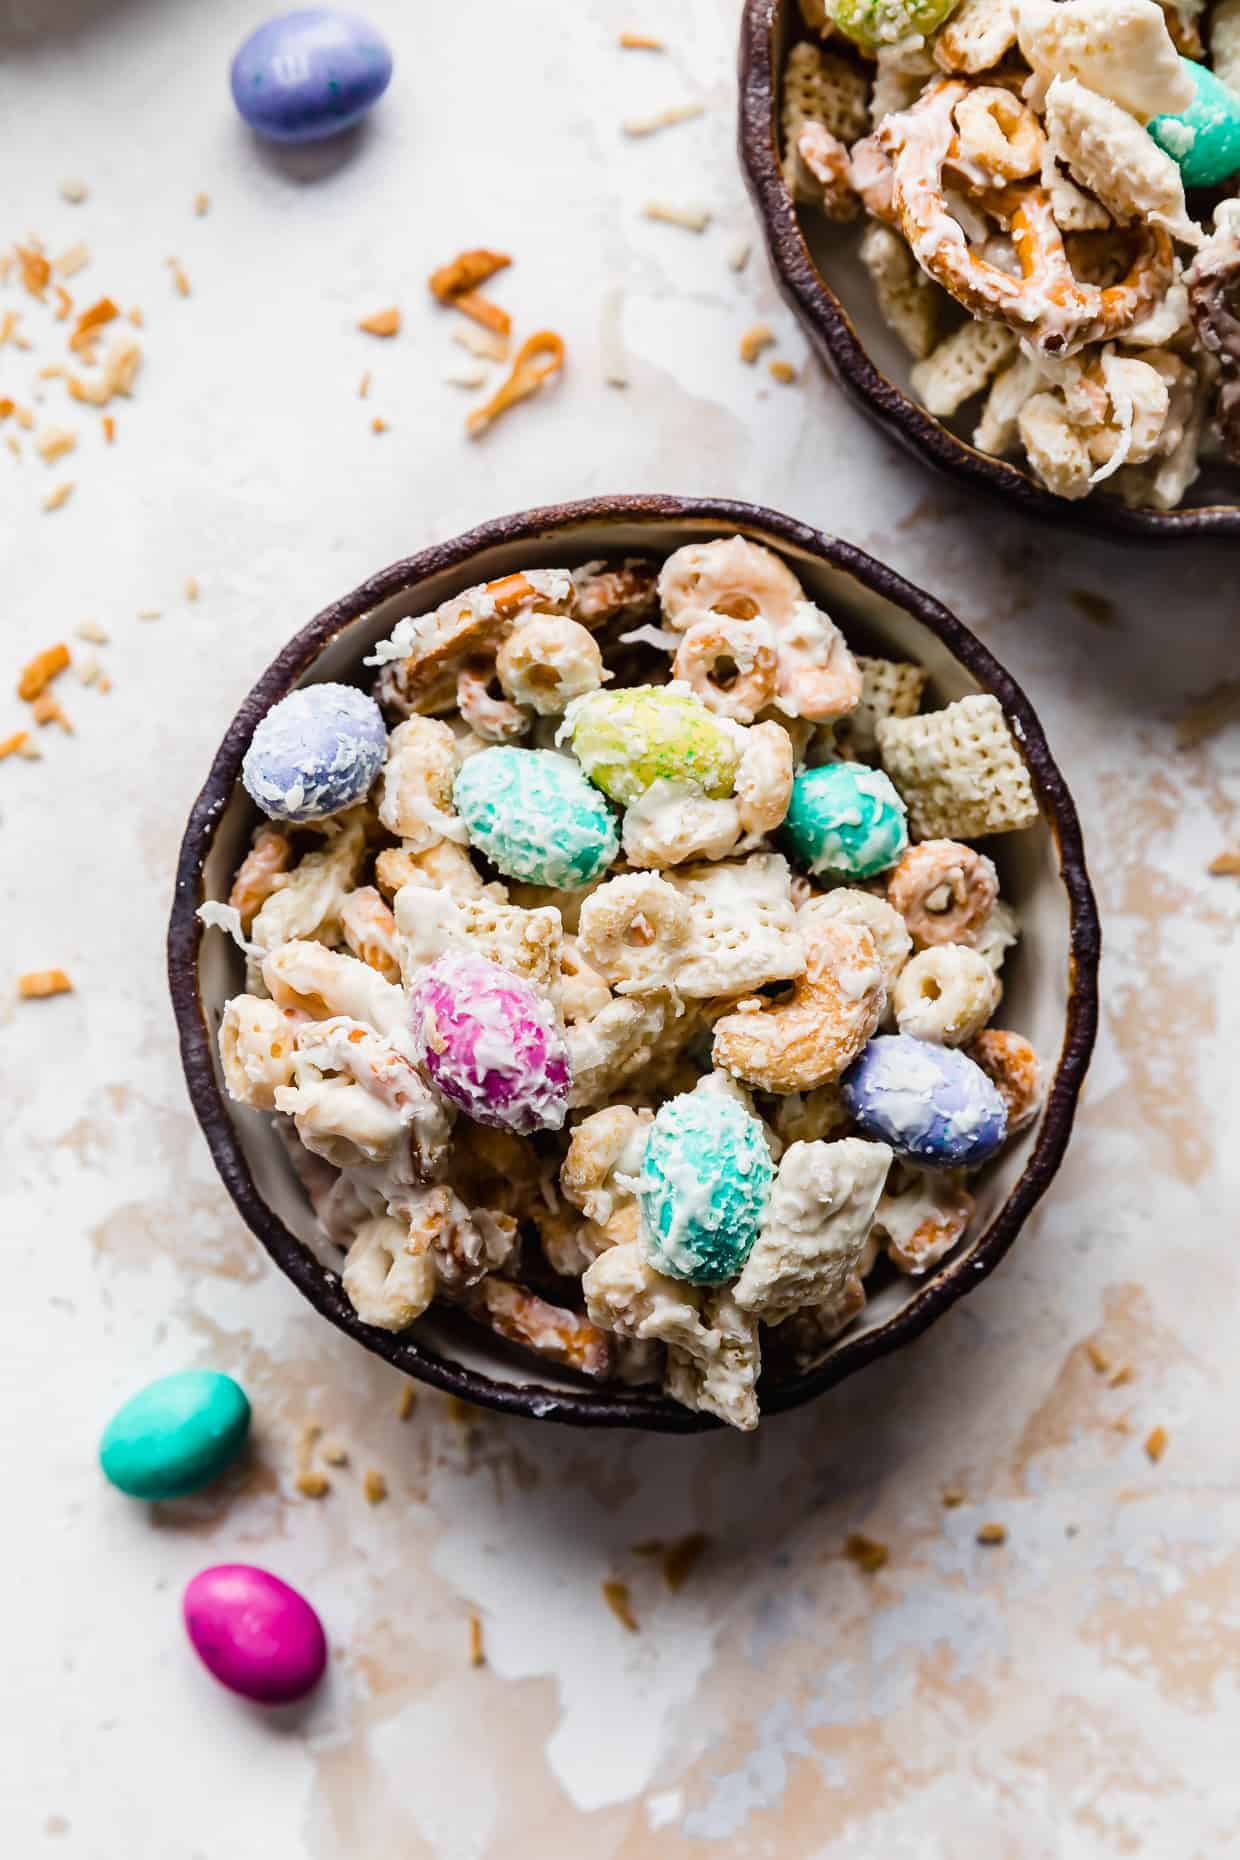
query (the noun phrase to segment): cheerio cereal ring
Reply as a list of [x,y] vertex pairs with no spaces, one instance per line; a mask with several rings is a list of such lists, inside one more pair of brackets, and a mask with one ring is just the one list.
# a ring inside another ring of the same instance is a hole
[[625,807],[637,801],[657,780],[688,787],[711,800],[730,797],[740,760],[739,731],[722,723],[697,698],[658,687],[640,686],[610,693],[593,692],[569,706],[564,726],[574,753],[594,785]]
[[814,875],[827,873],[848,879],[866,879],[886,869],[901,857],[908,844],[905,806],[890,779],[883,772],[855,763],[836,763],[801,770],[796,776],[783,830],[795,858]]
[[555,752],[498,745],[469,757],[454,781],[454,804],[467,829],[469,840],[506,876],[542,886],[571,890],[590,884],[614,861],[619,845],[615,820],[604,799],[571,759]]
[[760,1124],[736,1098],[718,1089],[701,1087],[663,1103],[652,1125],[639,1178],[642,1241],[651,1265],[667,1276],[700,1284],[718,1284],[738,1275],[754,1243],[773,1177],[773,1166]]
[[328,683],[309,686],[293,692],[274,706],[256,727],[242,765],[243,785],[260,808],[272,818],[302,823],[331,816],[363,800],[382,768],[387,749],[387,735],[381,712],[372,699],[354,687]]

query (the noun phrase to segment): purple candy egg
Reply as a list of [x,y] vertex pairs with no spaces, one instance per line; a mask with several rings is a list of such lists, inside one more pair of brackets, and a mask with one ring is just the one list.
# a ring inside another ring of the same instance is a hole
[[263,1705],[287,1704],[306,1696],[319,1682],[326,1666],[327,1644],[319,1616],[299,1592],[268,1571],[246,1564],[226,1564],[206,1568],[191,1580],[183,1595],[183,1615],[188,1636],[204,1664],[220,1684]]
[[374,28],[355,15],[332,8],[312,6],[271,18],[246,40],[235,55],[230,74],[232,94],[239,113],[258,133],[277,142],[300,143],[321,139],[356,124],[384,91],[392,75],[392,58],[386,43]]
[[415,1050],[434,1085],[475,1122],[527,1134],[542,1128],[561,1128],[566,1114],[571,1073],[567,1048],[551,1005],[524,980],[482,957],[449,953],[439,957],[416,977],[409,991]]
[[889,1144],[897,1154],[924,1165],[974,1168],[987,1160],[1001,1145],[1007,1133],[1007,1111],[992,1080],[964,1052],[901,1034],[874,1037],[841,1079],[841,1095],[847,1109],[865,1133]]
[[382,715],[372,698],[353,687],[324,682],[295,690],[274,706],[257,724],[242,764],[242,784],[270,818],[298,823],[326,818],[363,800],[384,765],[388,739]]

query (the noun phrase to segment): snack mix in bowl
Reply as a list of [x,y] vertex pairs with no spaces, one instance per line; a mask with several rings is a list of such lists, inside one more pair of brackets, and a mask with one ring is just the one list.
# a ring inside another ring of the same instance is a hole
[[247,988],[227,1002],[218,1034],[225,1084],[237,1103],[275,1115],[352,1305],[367,1324],[399,1333],[440,1300],[543,1359],[601,1381],[660,1386],[685,1407],[752,1429],[763,1346],[808,1369],[862,1310],[873,1269],[923,1276],[963,1240],[975,1204],[969,1181],[1041,1108],[1039,1061],[1021,1033],[995,1026],[1004,956],[1018,935],[990,858],[969,841],[1033,826],[1039,813],[1026,765],[996,697],[978,694],[924,713],[922,666],[856,656],[777,555],[736,535],[680,548],[667,559],[512,573],[399,623],[373,654],[374,693],[327,682],[297,688],[254,730],[242,777],[263,815],[225,904],[200,907],[245,949]]
[[977,450],[1026,465],[1055,496],[1078,501],[1102,485],[1132,507],[1176,509],[1207,464],[1240,465],[1240,54],[1240,0],[801,0],[806,24],[817,36],[793,45],[783,77],[784,176],[796,201],[863,224],[859,253],[884,319],[913,357],[912,392],[928,412],[971,439]]

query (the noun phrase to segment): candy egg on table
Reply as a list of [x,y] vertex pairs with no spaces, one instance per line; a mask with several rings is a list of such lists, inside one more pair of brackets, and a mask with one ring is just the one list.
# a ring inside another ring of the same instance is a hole
[[723,1091],[703,1086],[663,1103],[651,1126],[639,1178],[642,1244],[653,1267],[667,1276],[700,1284],[717,1284],[738,1276],[754,1243],[773,1180],[774,1169],[761,1126],[738,1099]]
[[840,1090],[846,1108],[864,1132],[889,1144],[896,1154],[922,1164],[973,1168],[981,1165],[1000,1147],[1008,1131],[1005,1103],[989,1076],[960,1050],[899,1034],[875,1036],[842,1077]]
[[710,799],[730,797],[739,765],[742,732],[717,717],[695,697],[666,688],[641,686],[611,692],[595,691],[569,705],[562,732],[592,783],[624,807],[635,803],[657,780],[687,786]]
[[257,725],[242,765],[243,785],[260,808],[272,818],[299,824],[328,817],[363,800],[380,772],[387,752],[387,734],[382,714],[372,699],[354,687],[328,683],[308,686],[293,692],[277,703]]
[[297,1590],[263,1568],[244,1564],[224,1564],[204,1569],[189,1582],[183,1596],[183,1619],[191,1643],[212,1676],[229,1689],[262,1705],[287,1704],[303,1698],[318,1684],[326,1667],[327,1641],[317,1613]]
[[903,801],[886,773],[859,763],[836,763],[801,769],[795,777],[783,831],[793,856],[813,875],[826,873],[850,879],[866,879],[893,865],[908,847],[907,812]]
[[562,1127],[567,1110],[571,1073],[567,1047],[551,1005],[527,981],[481,956],[447,952],[418,973],[408,991],[415,1055],[438,1090],[474,1121],[524,1134]]
[[872,51],[933,32],[943,24],[958,4],[958,0],[825,0],[826,18],[843,34],[858,44]]
[[266,138],[287,144],[320,140],[356,124],[385,91],[392,75],[392,56],[383,38],[368,23],[353,14],[326,7],[301,8],[269,19],[247,38],[234,56],[229,77],[234,101],[244,121]]
[[1240,97],[1208,68],[1182,57],[1181,64],[1197,90],[1192,103],[1180,113],[1158,115],[1148,125],[1149,132],[1159,147],[1178,164],[1186,188],[1218,186],[1240,169]]
[[617,856],[619,844],[615,818],[601,795],[571,759],[554,751],[495,746],[468,757],[454,782],[454,803],[472,842],[504,875],[529,883],[567,890],[581,889],[602,874]]
[[249,1431],[251,1406],[242,1388],[230,1376],[209,1370],[175,1372],[150,1383],[125,1402],[109,1421],[100,1443],[99,1455],[103,1473],[114,1486],[132,1497],[149,1500],[171,1499],[192,1492],[216,1478],[238,1455]]

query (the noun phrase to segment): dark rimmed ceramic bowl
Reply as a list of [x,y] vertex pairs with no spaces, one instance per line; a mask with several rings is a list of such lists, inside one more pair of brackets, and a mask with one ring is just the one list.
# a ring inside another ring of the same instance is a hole
[[1098,491],[1078,503],[1055,497],[1022,467],[981,452],[913,399],[909,380],[912,363],[899,340],[884,324],[857,252],[859,228],[837,227],[812,210],[802,217],[785,186],[780,164],[780,122],[783,74],[788,52],[799,39],[811,36],[803,24],[797,0],[746,0],[741,32],[739,142],[741,160],[776,280],[813,346],[857,404],[910,451],[966,487],[981,488],[1033,516],[1103,537],[1134,536],[1166,541],[1195,536],[1240,536],[1240,486],[1235,472],[1206,471],[1189,493],[1190,503],[1172,512],[1130,508]]
[[526,1416],[578,1424],[686,1432],[717,1425],[649,1392],[593,1387],[520,1356],[462,1320],[434,1312],[397,1337],[362,1323],[343,1293],[334,1254],[315,1238],[314,1218],[270,1118],[232,1103],[223,1091],[215,1042],[223,1003],[244,986],[241,958],[228,937],[203,931],[194,913],[202,900],[225,898],[257,815],[239,782],[241,761],[256,723],[276,701],[304,682],[363,679],[362,659],[402,616],[427,610],[466,587],[532,565],[573,565],[602,556],[666,555],[684,544],[738,532],[782,554],[813,598],[839,618],[855,648],[921,661],[930,671],[929,696],[939,705],[978,690],[997,695],[1024,747],[1043,812],[1039,826],[992,842],[1006,896],[1021,914],[1024,937],[1005,967],[1005,1020],[1031,1038],[1054,1072],[1043,1117],[979,1178],[975,1231],[959,1250],[923,1280],[892,1279],[812,1373],[763,1380],[762,1405],[766,1415],[796,1406],[920,1333],[995,1267],[1048,1186],[1063,1156],[1095,1037],[1100,933],[1074,806],[1026,695],[967,628],[938,602],[854,547],[769,510],[730,501],[616,496],[504,517],[384,569],[310,621],[266,670],[229,726],[189,819],[180,854],[168,944],[170,985],[190,1096],[217,1167],[240,1213],[275,1262],[324,1317],[408,1374],[478,1404]]

